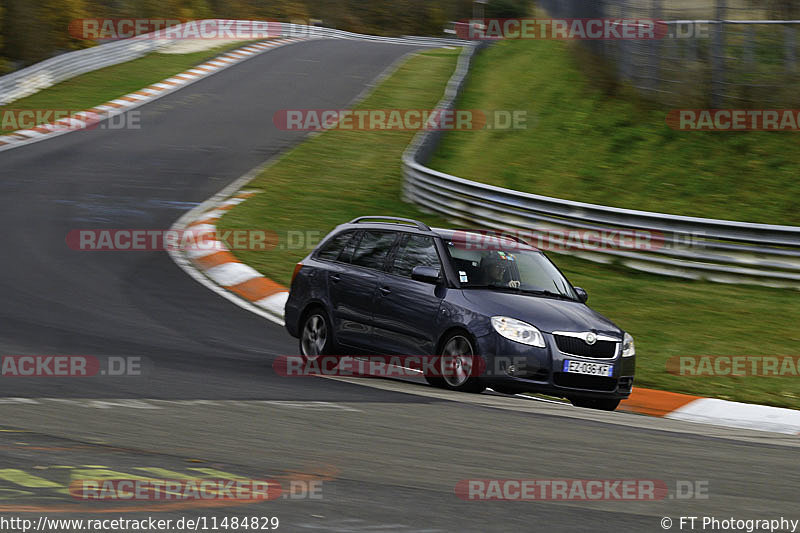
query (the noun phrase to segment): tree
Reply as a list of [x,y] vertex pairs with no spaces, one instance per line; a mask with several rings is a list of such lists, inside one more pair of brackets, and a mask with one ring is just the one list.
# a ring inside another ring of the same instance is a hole
[[771,14],[779,19],[796,19],[799,14],[800,16],[800,1],[796,0],[767,0],[767,6]]
[[[216,18],[291,21],[296,20],[321,19],[326,26],[362,33],[440,35],[447,21],[466,19],[471,15],[472,1],[468,0],[0,0],[0,55],[10,61],[15,68],[48,58],[56,53],[89,45],[90,43],[74,38],[69,31],[70,21],[82,18],[155,18],[178,19]],[[487,16],[524,16],[529,0],[491,0],[487,6]]]
[[503,19],[510,18],[520,18],[529,15],[529,2],[525,0],[490,0],[485,7],[485,17],[490,18],[499,18]]
[[10,62],[3,56],[4,52],[3,43],[3,36],[5,8],[0,4],[0,75],[10,70],[11,66]]
[[68,30],[71,22],[77,19],[86,18],[88,14],[83,0],[39,0],[35,15],[39,21],[37,25],[41,30],[41,56],[47,56],[54,51],[74,49],[84,47],[88,44],[71,36]]

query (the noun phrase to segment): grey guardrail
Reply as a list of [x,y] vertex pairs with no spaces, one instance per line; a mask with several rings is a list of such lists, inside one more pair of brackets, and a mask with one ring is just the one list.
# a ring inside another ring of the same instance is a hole
[[4,105],[33,94],[43,89],[85,73],[139,58],[164,46],[167,42],[153,39],[127,39],[67,53],[56,56],[10,74],[0,77],[0,105]]
[[[475,182],[432,169],[426,166],[441,140],[442,131],[421,131],[403,155],[404,199],[458,223],[503,231],[521,232],[534,238],[534,243],[561,253],[568,253],[604,263],[618,262],[635,269],[665,275],[730,283],[738,283],[800,288],[800,227],[752,223],[682,216],[605,206],[532,194]],[[451,109],[463,89],[473,57],[483,45],[472,43],[464,48],[438,109]],[[631,239],[619,239],[611,246],[601,238],[615,235],[639,236],[641,243]]]
[[[135,59],[160,49],[175,41],[166,36],[165,29],[132,38],[99,45],[89,48],[66,53],[56,56],[15,72],[0,77],[0,105],[5,105],[56,84],[82,74]],[[432,46],[463,45],[462,41],[455,39],[420,37],[401,37],[395,38],[356,34],[330,28],[284,23],[269,23],[269,37],[294,37],[355,39],[416,46]],[[220,19],[209,19],[213,24],[236,24],[247,30],[266,23],[262,21],[244,21]]]

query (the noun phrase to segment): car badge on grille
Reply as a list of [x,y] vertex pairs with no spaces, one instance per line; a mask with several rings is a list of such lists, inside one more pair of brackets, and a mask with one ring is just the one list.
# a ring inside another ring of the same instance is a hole
[[585,335],[584,339],[587,344],[591,345],[595,344],[595,343],[597,339],[596,335],[590,332]]

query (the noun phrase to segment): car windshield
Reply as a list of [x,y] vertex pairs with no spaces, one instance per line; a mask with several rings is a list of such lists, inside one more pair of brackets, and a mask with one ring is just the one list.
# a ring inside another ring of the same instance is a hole
[[470,289],[483,288],[514,291],[577,300],[576,296],[569,282],[542,252],[526,244],[503,238],[483,238],[479,244],[468,240],[454,240],[446,241],[451,262],[462,287]]

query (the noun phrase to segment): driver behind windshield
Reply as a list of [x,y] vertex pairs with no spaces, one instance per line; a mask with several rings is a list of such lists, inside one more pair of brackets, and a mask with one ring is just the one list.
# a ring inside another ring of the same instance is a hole
[[520,282],[517,275],[515,275],[516,269],[514,266],[514,256],[506,252],[498,251],[490,254],[481,261],[481,269],[486,279],[486,284],[492,286],[501,286],[515,288],[520,288]]

